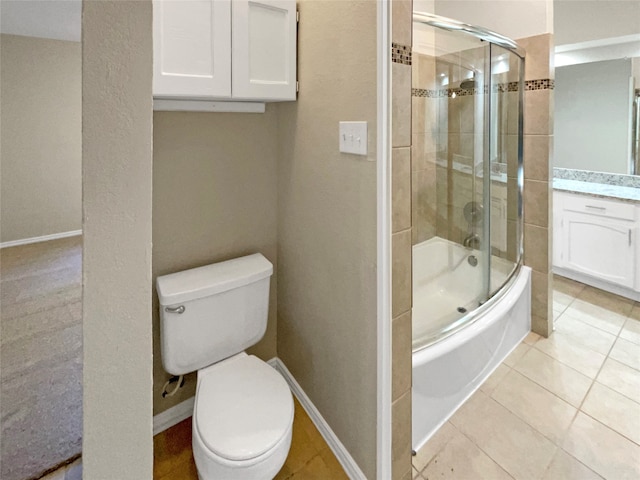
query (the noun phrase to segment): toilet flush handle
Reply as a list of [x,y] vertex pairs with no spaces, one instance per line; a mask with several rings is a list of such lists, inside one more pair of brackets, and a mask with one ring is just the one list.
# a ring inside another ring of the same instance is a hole
[[185,306],[181,305],[177,307],[165,307],[165,311],[169,313],[174,313],[181,314],[185,312]]

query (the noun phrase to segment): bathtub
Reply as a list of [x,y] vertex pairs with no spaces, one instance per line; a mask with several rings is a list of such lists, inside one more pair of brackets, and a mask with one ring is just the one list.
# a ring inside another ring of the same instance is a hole
[[[417,451],[479,387],[482,383],[530,331],[531,315],[530,268],[522,266],[494,297],[478,308],[472,322],[462,324],[464,315],[451,307],[457,305],[472,311],[477,305],[477,294],[482,285],[482,255],[447,240],[436,237],[413,247],[413,292],[414,304],[412,315],[414,350],[412,357],[412,448]],[[495,256],[492,260],[491,287],[503,284],[510,275],[513,265]],[[433,330],[433,318],[439,318],[446,332],[444,337],[423,348],[416,347],[429,341],[429,330]],[[472,254],[479,263],[475,268],[467,259]]]

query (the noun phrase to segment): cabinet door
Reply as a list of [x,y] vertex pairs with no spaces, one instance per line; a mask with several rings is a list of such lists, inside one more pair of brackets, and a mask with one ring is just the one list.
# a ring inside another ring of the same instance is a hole
[[634,284],[634,276],[636,251],[634,247],[636,228],[633,222],[616,221],[601,217],[571,212],[565,212],[564,219],[564,231],[563,266],[588,275],[623,286],[632,288]]
[[563,227],[564,222],[563,199],[564,198],[562,194],[554,192],[553,197],[553,227],[552,260],[552,265],[555,267],[564,267],[564,257],[563,252],[564,248],[563,241],[564,236]]
[[232,57],[233,73],[232,90],[234,99],[257,100],[296,100],[296,2],[288,0],[233,0],[232,5],[232,27],[233,42]]
[[229,0],[153,0],[153,28],[154,62],[153,93],[155,97],[179,99],[184,98],[204,99],[217,98],[229,98],[231,94],[231,8]]

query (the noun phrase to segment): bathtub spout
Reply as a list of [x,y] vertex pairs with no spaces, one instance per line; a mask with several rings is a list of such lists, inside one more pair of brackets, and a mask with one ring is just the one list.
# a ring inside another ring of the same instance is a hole
[[463,247],[478,249],[480,245],[480,238],[478,234],[474,233],[472,233],[463,240]]

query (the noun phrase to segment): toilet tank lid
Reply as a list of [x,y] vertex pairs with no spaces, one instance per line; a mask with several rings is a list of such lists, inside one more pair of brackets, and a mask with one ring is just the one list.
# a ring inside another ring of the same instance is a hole
[[254,254],[222,262],[157,277],[156,284],[160,305],[167,306],[182,303],[212,295],[243,286],[271,276],[273,272],[273,266],[262,254]]

